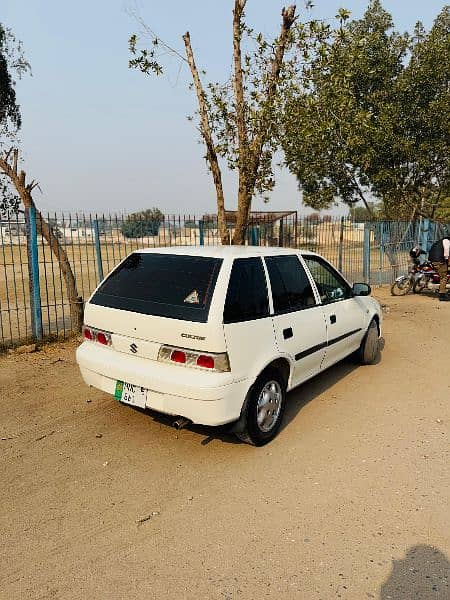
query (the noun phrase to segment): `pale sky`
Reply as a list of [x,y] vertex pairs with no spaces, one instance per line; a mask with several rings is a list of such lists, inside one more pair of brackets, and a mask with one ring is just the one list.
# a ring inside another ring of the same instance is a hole
[[[140,0],[1,0],[0,21],[11,29],[23,43],[27,58],[32,65],[33,75],[19,82],[17,92],[23,115],[22,146],[26,172],[40,181],[43,193],[36,192],[36,202],[45,210],[112,212],[157,206],[166,213],[198,214],[215,211],[215,191],[193,125],[185,118],[195,110],[195,96],[186,89],[190,78],[185,66],[177,76],[178,64],[169,65],[164,77],[148,77],[128,69],[128,38],[138,27],[125,9],[136,5],[145,21],[166,41],[182,51],[181,35],[189,29],[198,65],[214,80],[225,80],[230,73],[231,53],[231,22],[232,0],[173,0],[169,2]],[[428,28],[446,3],[438,0],[385,0],[383,6],[392,14],[398,30],[411,30],[419,19]],[[247,22],[268,36],[275,35],[279,26],[282,0],[248,0]],[[257,199],[252,207],[262,210],[294,209],[304,213],[295,180],[288,172],[278,173],[276,188],[268,205]],[[312,16],[332,19],[341,5],[350,9],[354,17],[362,16],[368,2],[356,0],[316,0]],[[227,208],[235,208],[235,174],[224,172]]]

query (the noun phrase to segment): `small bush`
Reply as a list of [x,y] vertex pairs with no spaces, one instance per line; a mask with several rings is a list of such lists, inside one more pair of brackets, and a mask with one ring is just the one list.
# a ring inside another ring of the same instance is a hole
[[158,235],[161,223],[164,221],[164,214],[157,208],[147,209],[147,210],[131,214],[124,220],[121,226],[121,232],[125,238],[138,238]]

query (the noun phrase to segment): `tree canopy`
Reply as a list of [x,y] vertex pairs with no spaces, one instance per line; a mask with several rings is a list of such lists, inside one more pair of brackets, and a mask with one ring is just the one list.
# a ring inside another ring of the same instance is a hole
[[[10,29],[0,23],[0,152],[15,141],[21,125],[21,117],[20,108],[17,102],[15,87],[16,82],[15,78],[20,77],[26,72],[30,70],[30,66],[24,56],[21,43],[17,41]],[[0,173],[0,214],[11,210],[17,210],[19,203],[19,197],[12,189],[7,178]]]
[[131,214],[123,221],[121,227],[122,234],[127,238],[137,238],[158,235],[161,223],[164,221],[164,214],[156,207]]
[[428,33],[419,22],[412,35],[395,31],[391,15],[384,10],[379,0],[372,0],[361,20],[350,20],[348,11],[341,10],[338,15],[339,25],[321,39],[303,80],[295,81],[289,91],[283,113],[282,142],[287,166],[296,175],[306,204],[317,209],[328,208],[340,199],[351,205],[361,200],[370,212],[370,200],[382,200],[384,214],[391,218],[409,217],[416,214],[435,215],[444,191],[449,189],[450,95],[450,8],[446,5]]
[[9,131],[14,132],[21,126],[21,119],[19,107],[16,100],[15,86],[15,82],[10,71],[12,70],[14,59],[13,54],[14,50],[15,40],[11,32],[0,23],[0,129],[1,134],[4,135]]

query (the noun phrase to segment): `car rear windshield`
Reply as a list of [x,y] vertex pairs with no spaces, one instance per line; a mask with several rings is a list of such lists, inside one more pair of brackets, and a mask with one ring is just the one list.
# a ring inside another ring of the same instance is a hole
[[113,271],[96,292],[90,301],[92,304],[150,315],[200,322],[207,322],[211,299],[222,260],[210,257],[204,257],[147,253],[133,253]]

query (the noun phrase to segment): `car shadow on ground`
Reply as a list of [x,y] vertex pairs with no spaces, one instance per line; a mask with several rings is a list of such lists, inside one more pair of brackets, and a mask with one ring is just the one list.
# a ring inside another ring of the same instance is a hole
[[[281,430],[288,426],[289,424],[306,405],[318,396],[326,391],[339,381],[361,366],[356,357],[352,355],[326,370],[320,373],[310,380],[290,392],[287,397],[287,405]],[[378,355],[374,365],[378,365],[382,359],[382,353],[385,347],[385,339],[381,336]]]
[[288,393],[285,413],[281,430],[289,426],[290,422],[295,419],[300,411],[312,401],[335,385],[338,382],[359,367],[359,366],[352,357],[349,357],[319,374],[310,380]]
[[[198,434],[202,438],[200,441],[201,445],[206,445],[216,439],[220,440],[225,443],[238,444],[242,443],[231,431],[231,426],[230,424],[215,427],[190,423],[182,428]],[[174,424],[178,417],[163,414],[149,409],[140,409],[136,408],[140,411],[151,417],[154,421],[169,428],[173,428],[176,431]]]
[[391,573],[380,589],[380,600],[450,600],[450,563],[447,557],[439,550],[432,546],[423,544],[412,547],[406,552],[405,558],[393,561]]
[[[360,366],[354,356],[350,356],[325,371],[320,373],[310,380],[288,393],[285,413],[280,431],[287,427],[290,423],[307,404],[323,393]],[[227,425],[216,427],[211,427],[193,424],[189,424],[185,428],[200,435],[204,436],[200,443],[205,446],[217,438],[225,443],[238,444],[244,443],[235,436],[231,431],[233,425]],[[140,410],[150,416],[157,422],[171,428],[178,417],[166,415],[147,409],[135,409]],[[375,365],[381,361],[382,352],[385,346],[385,339],[380,338],[380,351]]]

